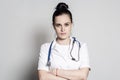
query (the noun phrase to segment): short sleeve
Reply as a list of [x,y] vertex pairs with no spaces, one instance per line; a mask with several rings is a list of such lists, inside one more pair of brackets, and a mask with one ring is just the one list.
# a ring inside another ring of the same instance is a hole
[[89,61],[90,63],[89,59],[88,48],[86,43],[83,43],[80,50],[80,68],[88,67],[90,70],[90,64]]
[[47,43],[45,44],[43,44],[40,49],[39,57],[38,66],[38,70],[44,70],[48,71],[48,69],[49,71],[48,66],[46,66],[47,62],[47,59],[48,55],[47,57],[48,53],[48,47],[49,47]]

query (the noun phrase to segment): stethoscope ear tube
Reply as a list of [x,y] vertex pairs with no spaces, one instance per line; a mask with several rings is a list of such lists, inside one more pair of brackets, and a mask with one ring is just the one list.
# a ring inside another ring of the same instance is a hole
[[75,43],[76,39],[75,37],[71,37],[73,38],[73,43]]
[[[73,38],[72,48],[70,52],[70,56],[72,57],[71,60],[78,62],[80,59],[80,55],[79,57],[80,52],[79,54],[81,46],[79,41],[77,41],[75,37],[71,37]],[[78,42],[79,46],[78,53],[78,59],[77,60],[72,56],[72,52],[75,42]]]
[[45,65],[50,66],[51,66],[50,57],[52,48],[53,40],[50,45],[48,53],[47,64]]

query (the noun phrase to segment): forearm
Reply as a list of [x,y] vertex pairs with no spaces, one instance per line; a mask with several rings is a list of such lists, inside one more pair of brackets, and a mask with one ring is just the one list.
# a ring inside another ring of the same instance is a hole
[[58,69],[57,71],[57,75],[61,77],[66,78],[72,80],[87,80],[87,77],[89,72],[89,68],[82,68],[84,69],[76,70],[66,70]]
[[45,71],[40,71],[38,72],[39,76],[39,80],[68,80],[59,76],[57,76],[49,72]]

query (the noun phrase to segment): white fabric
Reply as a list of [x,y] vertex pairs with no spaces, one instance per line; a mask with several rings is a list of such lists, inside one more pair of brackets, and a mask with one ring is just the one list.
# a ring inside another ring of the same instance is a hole
[[[70,51],[72,47],[73,40],[71,37],[71,41],[70,46],[68,45],[61,45],[56,42],[56,40],[54,40],[52,47],[52,49],[50,57],[51,66],[50,67],[46,66],[47,62],[49,48],[51,43],[46,43],[41,46],[39,59],[38,66],[38,70],[44,70],[49,71],[49,69],[53,68],[64,69],[68,70],[73,69],[78,69],[86,67],[90,68],[89,61],[88,51],[87,48],[87,44],[85,43],[80,42],[81,46],[80,51],[79,55],[80,53],[80,60],[77,62],[76,62],[70,59],[72,58],[70,55]],[[72,52],[72,56],[76,59],[78,59],[78,52],[79,46],[78,42],[75,42]]]

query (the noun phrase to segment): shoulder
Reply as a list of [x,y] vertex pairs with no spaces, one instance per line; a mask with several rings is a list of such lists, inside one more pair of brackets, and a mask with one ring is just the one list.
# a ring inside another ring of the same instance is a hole
[[81,42],[81,48],[80,46],[81,55],[83,52],[84,56],[86,54],[88,54],[88,46],[86,42]]
[[50,44],[51,43],[44,43],[41,45],[41,49],[49,48]]
[[82,41],[79,41],[79,42],[81,46],[81,49],[83,47],[87,47],[87,43]]
[[50,43],[44,43],[40,46],[42,47],[46,47],[50,45]]
[[71,37],[73,41],[75,38],[77,45],[79,43],[81,47],[83,47],[87,46],[87,43],[83,41],[82,41],[75,37]]
[[43,43],[40,48],[40,53],[41,55],[45,55],[46,53],[46,56],[49,50],[50,43]]

